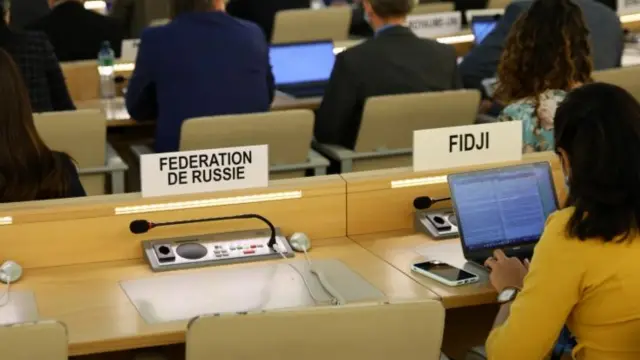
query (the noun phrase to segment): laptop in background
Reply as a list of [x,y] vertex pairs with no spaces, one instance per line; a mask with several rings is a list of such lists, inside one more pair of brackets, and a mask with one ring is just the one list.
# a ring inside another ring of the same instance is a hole
[[481,44],[484,39],[494,30],[497,24],[501,17],[500,15],[475,15],[471,20],[471,30],[474,36],[474,43],[477,45]]
[[270,60],[272,67],[277,90],[293,96],[297,98],[316,97],[323,96],[335,62],[334,46],[332,41],[318,41],[314,42],[282,44],[275,44],[270,46]]
[[532,257],[534,247],[541,237],[547,217],[559,208],[549,162],[542,162],[450,175],[448,179],[452,201],[457,220],[464,255],[466,259],[482,266],[488,257],[492,257],[494,249],[502,249],[509,256],[514,256],[523,259]]

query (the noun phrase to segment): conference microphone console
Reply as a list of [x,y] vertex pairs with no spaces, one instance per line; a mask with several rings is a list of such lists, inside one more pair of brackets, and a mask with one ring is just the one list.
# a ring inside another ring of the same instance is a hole
[[453,209],[430,209],[433,204],[451,200],[450,198],[435,199],[425,196],[416,198],[413,203],[416,210],[414,217],[414,227],[416,231],[424,233],[436,240],[443,239],[454,238],[459,236],[458,225],[457,219]]

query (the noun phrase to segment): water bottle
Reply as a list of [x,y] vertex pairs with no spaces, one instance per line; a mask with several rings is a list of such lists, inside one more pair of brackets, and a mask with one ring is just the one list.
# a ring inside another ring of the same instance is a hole
[[100,51],[98,55],[98,70],[100,77],[100,97],[103,103],[108,119],[112,113],[116,96],[116,91],[114,71],[115,54],[108,40],[102,43]]

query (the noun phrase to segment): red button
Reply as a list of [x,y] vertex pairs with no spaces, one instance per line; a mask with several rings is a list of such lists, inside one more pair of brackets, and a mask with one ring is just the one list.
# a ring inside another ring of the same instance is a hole
[[251,248],[254,249],[258,246],[255,245],[251,245]]
[[246,250],[245,249],[244,254],[254,254],[255,252],[255,250]]

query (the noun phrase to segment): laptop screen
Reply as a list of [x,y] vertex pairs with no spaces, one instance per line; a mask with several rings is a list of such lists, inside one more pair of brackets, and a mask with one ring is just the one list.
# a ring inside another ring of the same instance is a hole
[[459,230],[463,244],[468,250],[489,249],[521,245],[537,242],[541,236],[547,217],[557,209],[557,202],[549,164],[545,162],[482,171],[450,175],[448,180],[453,204],[458,220]]
[[493,31],[497,24],[500,16],[477,16],[472,19],[471,29],[475,39],[474,40],[475,44],[481,44],[484,39]]
[[272,45],[270,49],[270,59],[273,71],[276,86],[303,83],[328,81],[335,61],[335,56],[333,51],[334,47],[332,42],[315,42],[311,43]]

